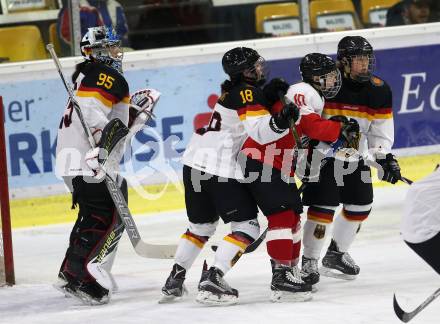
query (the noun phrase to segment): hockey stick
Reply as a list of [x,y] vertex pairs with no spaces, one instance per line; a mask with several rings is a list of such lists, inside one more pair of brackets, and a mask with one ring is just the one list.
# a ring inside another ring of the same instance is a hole
[[396,296],[394,293],[393,300],[393,307],[396,315],[402,322],[407,323],[425,308],[440,295],[440,288],[439,288],[414,310],[410,312],[405,312],[399,305],[396,298]]
[[[143,257],[149,258],[168,259],[173,258],[177,247],[176,245],[172,245],[150,244],[143,241],[138,230],[124,197],[117,183],[106,173],[105,179],[105,183],[114,203],[119,215],[125,226],[126,231],[133,246],[136,253]],[[81,109],[74,97],[73,91],[71,86],[65,77],[59,60],[54,50],[54,46],[48,43],[46,47],[49,52],[54,62],[63,83],[67,91],[74,108],[92,149],[96,146],[90,130],[82,114]]]

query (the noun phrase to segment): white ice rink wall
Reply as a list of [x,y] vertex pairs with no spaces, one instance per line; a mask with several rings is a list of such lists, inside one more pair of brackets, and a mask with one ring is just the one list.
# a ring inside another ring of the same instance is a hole
[[[208,102],[214,101],[220,91],[220,84],[226,77],[221,68],[221,57],[225,51],[236,46],[246,46],[256,48],[268,61],[271,72],[270,77],[282,77],[292,83],[299,80],[298,64],[301,57],[310,52],[321,52],[335,56],[338,40],[347,35],[362,35],[370,41],[376,51],[376,74],[387,81],[393,90],[393,104],[395,123],[395,148],[406,154],[419,152],[430,153],[439,152],[440,134],[440,23],[431,24],[308,35],[283,38],[272,38],[258,40],[140,51],[126,53],[124,60],[124,69],[131,91],[146,87],[152,87],[162,91],[162,96],[156,110],[157,119],[147,129],[137,135],[133,145],[133,153],[130,159],[126,159],[125,169],[129,174],[144,175],[140,178],[144,183],[160,181],[161,175],[177,176],[181,167],[179,158],[194,128],[194,119],[204,119],[210,111]],[[0,65],[0,94],[4,99],[9,170],[9,181],[12,192],[29,192],[29,188],[55,188],[61,183],[54,175],[54,156],[57,130],[67,97],[66,93],[51,60]],[[75,64],[82,60],[78,58],[61,59],[66,75],[71,75]]]

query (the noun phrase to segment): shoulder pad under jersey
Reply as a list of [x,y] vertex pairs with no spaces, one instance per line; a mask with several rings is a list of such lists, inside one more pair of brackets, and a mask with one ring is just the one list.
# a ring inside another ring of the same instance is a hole
[[89,89],[98,91],[102,93],[106,93],[110,95],[120,101],[129,95],[129,91],[128,84],[124,77],[116,70],[104,64],[100,63],[91,63],[84,72],[84,77],[81,81],[81,87]]
[[373,86],[380,87],[384,85],[384,81],[378,77],[373,75],[370,79],[370,81]]
[[241,83],[231,89],[230,91],[220,98],[219,103],[228,108],[236,110],[246,106],[253,105],[261,105],[267,107],[267,103],[262,91],[260,88],[251,86],[244,83]]

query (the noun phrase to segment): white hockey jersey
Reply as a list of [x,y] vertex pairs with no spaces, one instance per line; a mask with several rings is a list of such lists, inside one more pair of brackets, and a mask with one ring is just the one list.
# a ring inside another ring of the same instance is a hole
[[440,168],[421,180],[415,182],[410,186],[405,199],[403,215],[401,223],[401,232],[404,240],[411,243],[420,243],[430,239],[440,232]]
[[[129,92],[128,85],[124,77],[115,70],[101,63],[89,63],[81,71],[84,75],[75,94],[75,99],[79,103],[84,118],[92,133],[100,132],[111,119],[118,118],[127,126],[128,120],[128,114]],[[93,176],[93,171],[85,164],[84,156],[90,149],[89,143],[80,121],[69,99],[69,101],[59,125],[56,152],[56,168],[55,172],[58,177],[83,175],[84,176]]]
[[270,128],[269,123],[271,116],[261,89],[244,83],[240,83],[220,97],[214,108],[208,128],[196,131],[191,138],[183,156],[183,164],[204,172],[226,178],[243,179],[243,175],[237,161],[238,154],[245,140],[249,136],[259,143],[263,144],[275,141],[287,134],[288,129],[281,133],[276,133]]

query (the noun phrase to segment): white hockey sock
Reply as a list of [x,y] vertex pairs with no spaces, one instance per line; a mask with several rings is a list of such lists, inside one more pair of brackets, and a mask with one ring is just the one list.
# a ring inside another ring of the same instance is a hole
[[336,218],[333,231],[333,238],[336,242],[340,251],[343,252],[347,252],[352,244],[359,229],[360,224],[367,218],[371,210],[371,204],[369,205],[345,205],[341,214]]
[[204,241],[200,238],[188,231],[183,234],[179,242],[175,257],[175,262],[187,270],[190,268],[201,251],[206,241]]
[[319,259],[322,249],[331,229],[331,223],[329,224],[317,222],[315,221],[307,220],[304,226],[304,233],[303,244],[304,248],[303,255],[308,258]]
[[303,244],[304,248],[303,255],[308,258],[320,259],[320,255],[325,242],[330,233],[333,219],[334,212],[338,208],[334,206],[310,206],[307,212],[307,219],[304,225]]
[[225,274],[227,273],[238,260],[250,242],[246,239],[240,236],[232,234],[228,234],[230,235],[225,236],[218,246],[215,256],[215,260],[213,266],[219,269]]

